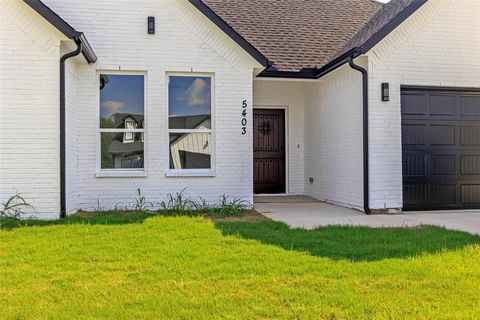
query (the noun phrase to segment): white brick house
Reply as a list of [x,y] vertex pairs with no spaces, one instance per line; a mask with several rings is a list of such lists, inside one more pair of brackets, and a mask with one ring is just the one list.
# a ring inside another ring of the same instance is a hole
[[[394,0],[384,5],[368,0],[271,2],[267,0],[143,0],[139,1],[7,0],[0,1],[0,201],[18,193],[34,206],[39,218],[56,218],[62,213],[132,204],[138,189],[154,204],[165,200],[167,194],[187,188],[188,195],[215,202],[222,193],[253,203],[254,194],[304,195],[369,212],[398,211],[404,209],[448,209],[480,207],[480,66],[480,0]],[[74,52],[65,62],[65,76],[61,77],[61,56]],[[264,17],[267,12],[282,19]]]

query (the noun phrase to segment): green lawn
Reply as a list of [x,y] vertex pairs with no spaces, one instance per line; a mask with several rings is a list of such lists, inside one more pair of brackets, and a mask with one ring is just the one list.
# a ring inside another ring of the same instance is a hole
[[308,319],[480,319],[480,237],[433,227],[410,229],[380,229],[331,227],[310,231],[289,228],[283,224],[270,221],[247,222],[218,220],[214,221],[199,217],[151,217],[147,214],[111,215],[87,217],[72,217],[56,222],[19,222],[0,219],[0,318],[15,319],[29,318],[74,319],[108,318],[115,319],[129,318],[236,319],[294,318]]

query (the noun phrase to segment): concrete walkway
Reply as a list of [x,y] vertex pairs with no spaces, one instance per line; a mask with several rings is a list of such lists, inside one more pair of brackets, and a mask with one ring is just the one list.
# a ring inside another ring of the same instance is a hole
[[311,229],[322,226],[335,225],[347,225],[377,227],[413,227],[421,225],[431,225],[443,227],[448,229],[464,231],[474,234],[480,234],[480,210],[456,211],[414,212],[407,212],[402,214],[370,215],[365,215],[363,212],[330,204],[302,196],[292,196],[266,197],[260,196],[255,198],[254,203],[255,210],[272,220],[284,222],[290,226]]

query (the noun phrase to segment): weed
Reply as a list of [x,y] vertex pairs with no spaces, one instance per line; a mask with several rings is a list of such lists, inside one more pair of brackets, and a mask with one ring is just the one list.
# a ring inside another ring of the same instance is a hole
[[2,203],[1,205],[0,212],[0,216],[12,218],[16,219],[20,219],[21,217],[25,212],[24,210],[27,208],[33,208],[33,206],[26,202],[26,200],[18,194],[15,195],[10,197],[7,201]]

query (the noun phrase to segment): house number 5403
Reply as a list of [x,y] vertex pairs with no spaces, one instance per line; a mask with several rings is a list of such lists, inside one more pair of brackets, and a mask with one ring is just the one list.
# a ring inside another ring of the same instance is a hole
[[241,131],[242,135],[245,135],[246,133],[247,117],[246,119],[247,113],[247,100],[243,100],[242,103],[242,113],[241,126],[242,124]]

